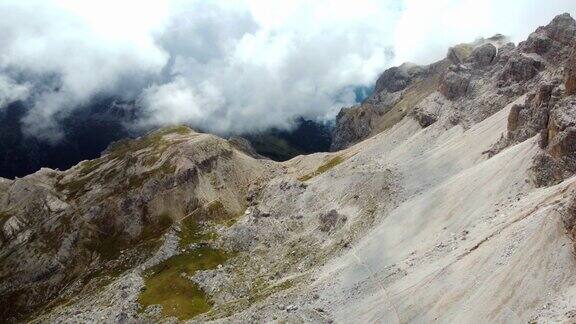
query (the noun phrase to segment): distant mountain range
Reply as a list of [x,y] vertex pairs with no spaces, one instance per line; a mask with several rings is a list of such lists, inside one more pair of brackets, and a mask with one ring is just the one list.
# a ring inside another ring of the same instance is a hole
[[[72,114],[63,119],[61,123],[65,136],[59,143],[51,144],[43,140],[25,135],[21,121],[27,110],[23,102],[15,102],[0,111],[0,177],[8,178],[21,177],[33,173],[43,167],[65,170],[83,160],[96,158],[113,142],[125,138],[131,138],[141,135],[146,131],[133,131],[124,126],[134,120],[138,109],[130,104],[120,104],[112,98],[95,100],[81,109],[74,110]],[[256,151],[262,155],[278,161],[286,160],[300,154],[330,150],[332,125],[299,118],[296,122],[296,127],[292,130],[270,129],[266,131],[241,135],[252,143]]]

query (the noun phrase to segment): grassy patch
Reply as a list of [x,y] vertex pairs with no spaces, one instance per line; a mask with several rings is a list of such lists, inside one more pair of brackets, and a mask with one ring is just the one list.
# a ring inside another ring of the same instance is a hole
[[185,135],[191,133],[192,131],[190,127],[183,125],[179,125],[181,126],[176,126],[168,127],[161,129],[153,133],[155,135],[159,135],[161,136],[171,134]]
[[215,238],[215,234],[211,232],[205,232],[201,230],[200,226],[195,218],[191,217],[187,217],[181,222],[180,241],[180,247],[184,248],[188,246],[193,243],[197,243],[204,242],[211,240]]
[[189,319],[199,314],[207,312],[211,309],[212,305],[207,294],[200,289],[196,284],[185,276],[193,275],[196,271],[216,268],[220,264],[224,263],[230,256],[225,252],[205,246],[203,246],[187,253],[175,256],[150,269],[144,274],[146,286],[139,296],[139,302],[144,308],[150,305],[161,305],[163,310],[163,315],[168,317],[173,316],[181,320]]
[[73,198],[77,198],[87,192],[87,186],[86,186],[91,179],[91,177],[85,177],[65,182],[58,181],[55,185],[55,189],[62,192],[64,191],[68,191],[68,195]]
[[299,178],[297,179],[301,181],[306,181],[329,170],[338,165],[342,163],[345,159],[341,156],[336,156],[325,163],[319,167],[313,172],[305,175]]
[[107,150],[111,159],[121,158],[130,152],[135,152],[147,148],[153,148],[157,153],[161,153],[167,146],[163,138],[163,136],[170,134],[176,134],[183,135],[191,133],[192,130],[186,126],[177,126],[162,129],[151,133],[143,137],[136,139],[126,139],[115,142],[110,145]]
[[105,162],[103,158],[99,158],[97,159],[85,161],[80,165],[80,169],[79,172],[81,176],[85,176],[96,170],[98,168]]

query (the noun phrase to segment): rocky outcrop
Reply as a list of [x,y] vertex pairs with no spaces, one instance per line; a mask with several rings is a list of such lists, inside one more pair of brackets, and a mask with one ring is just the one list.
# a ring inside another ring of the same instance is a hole
[[445,60],[427,66],[419,66],[407,63],[387,70],[378,79],[374,93],[360,105],[348,108],[342,108],[336,118],[336,123],[332,138],[331,151],[341,150],[360,141],[391,127],[409,113],[422,100],[437,89],[440,76],[448,66],[447,61]]
[[462,70],[456,69],[445,74],[442,80],[440,85],[439,90],[445,97],[451,100],[454,100],[466,95],[470,82],[470,74]]
[[342,108],[336,118],[336,126],[333,132],[331,151],[336,151],[347,147],[359,141],[368,137],[372,132],[374,127],[373,122],[379,116],[383,114],[383,110],[375,109],[373,105],[365,104],[358,107]]
[[543,151],[534,158],[532,170],[534,182],[538,186],[546,186],[558,183],[576,172],[576,99],[574,95],[562,98],[564,95],[560,80],[555,80],[555,82],[541,85],[537,91],[528,95],[525,103],[512,106],[508,118],[508,136],[503,140],[506,144],[500,143],[500,149],[525,140],[539,134],[539,144]]
[[[526,91],[524,84],[530,81],[546,68],[544,59],[535,54],[528,54],[520,51],[502,35],[496,35],[490,38],[481,39],[469,44],[460,44],[450,48],[445,59],[428,66],[418,66],[407,64],[389,69],[383,73],[377,81],[374,94],[363,104],[341,110],[336,119],[336,125],[333,135],[332,151],[340,150],[385,130],[391,127],[405,116],[409,115],[416,119],[423,128],[436,122],[441,115],[446,115],[447,126],[460,123],[476,122],[491,115],[501,107],[506,105],[516,96]],[[436,91],[450,101],[462,104],[462,109],[471,110],[464,114],[457,112],[457,108],[449,104],[444,105],[445,113],[441,113],[417,106]],[[458,121],[460,115],[466,117]]]
[[401,91],[405,89],[419,76],[424,72],[424,69],[417,65],[407,63],[403,65],[398,67],[393,67],[388,69],[382,73],[376,82],[375,89],[375,93],[380,93],[384,91],[391,92],[396,92]]
[[500,74],[499,79],[504,82],[510,83],[511,82],[521,82],[530,80],[538,74],[545,67],[545,63],[538,57],[520,53],[514,53],[508,60],[501,73]]
[[477,47],[473,50],[471,56],[472,60],[478,67],[483,67],[491,65],[494,61],[496,57],[498,51],[496,47],[491,43],[486,43]]
[[459,44],[459,45],[449,48],[447,55],[448,60],[453,64],[456,65],[460,65],[464,63],[470,56],[473,50],[473,45],[469,44]]
[[546,26],[540,27],[533,33],[529,36],[527,40],[519,44],[520,50],[526,53],[534,53],[551,59],[556,62],[565,60],[576,38],[576,22],[569,14],[565,13],[554,18],[551,23]]
[[555,158],[563,158],[576,161],[576,96],[570,96],[560,101],[551,111],[547,129],[547,135],[548,149],[551,155]]
[[548,122],[551,107],[553,107],[560,96],[558,83],[553,83],[541,85],[537,91],[528,95],[525,103],[514,105],[511,109],[508,118],[508,138],[515,143],[521,142],[541,132],[546,129]]

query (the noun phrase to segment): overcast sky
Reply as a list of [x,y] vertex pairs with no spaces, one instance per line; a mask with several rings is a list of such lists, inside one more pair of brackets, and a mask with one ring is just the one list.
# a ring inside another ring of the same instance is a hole
[[450,45],[502,33],[518,43],[538,26],[546,24],[556,15],[565,12],[576,14],[576,0],[433,0],[346,1],[334,0],[230,0],[222,1],[166,0],[1,0],[0,5],[0,110],[14,100],[27,100],[34,106],[24,121],[30,134],[54,140],[60,137],[58,119],[100,94],[115,95],[127,100],[136,99],[144,114],[139,123],[146,126],[186,123],[221,134],[263,129],[270,126],[289,127],[294,117],[333,118],[340,108],[355,103],[354,89],[360,86],[370,86],[385,68],[407,61],[423,64],[441,59]]

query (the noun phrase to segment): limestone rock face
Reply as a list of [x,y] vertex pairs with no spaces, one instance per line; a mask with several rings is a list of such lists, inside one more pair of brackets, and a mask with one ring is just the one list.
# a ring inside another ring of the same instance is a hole
[[576,98],[573,96],[561,100],[551,111],[548,129],[548,134],[549,150],[552,156],[556,158],[569,157],[576,158]]
[[441,74],[445,72],[449,64],[447,59],[427,66],[418,66],[414,64],[406,63],[400,66],[386,70],[378,79],[374,93],[361,104],[351,107],[341,109],[336,118],[336,125],[333,132],[331,150],[336,151],[347,147],[391,127],[412,111],[415,105],[437,89]]
[[508,138],[516,143],[521,142],[537,134],[546,129],[548,121],[550,110],[559,98],[558,82],[554,84],[544,84],[540,86],[538,90],[528,95],[525,103],[514,105],[511,109],[508,118]]
[[370,135],[374,127],[373,122],[378,115],[382,115],[383,111],[376,109],[369,103],[357,108],[354,107],[342,109],[336,117],[336,127],[333,134],[331,148],[334,151],[342,149]]
[[560,80],[556,79],[551,83],[541,85],[538,90],[528,95],[525,103],[512,106],[508,116],[508,133],[504,141],[508,143],[505,146],[524,141],[539,134],[539,145],[544,151],[534,158],[532,171],[536,186],[546,186],[555,184],[576,172],[576,99],[574,95],[565,97]]
[[[574,20],[568,15],[561,15],[547,26],[540,28],[532,34],[528,40],[516,46],[501,35],[479,40],[468,44],[460,44],[450,48],[445,59],[430,65],[420,67],[408,64],[386,70],[377,81],[374,93],[363,103],[353,107],[342,109],[336,120],[331,151],[340,150],[387,129],[399,121],[404,116],[409,115],[416,119],[424,128],[438,121],[439,115],[435,112],[431,114],[424,109],[415,109],[425,98],[437,92],[460,107],[445,105],[445,121],[448,125],[474,123],[493,114],[500,106],[508,104],[515,98],[532,90],[533,83],[539,83],[543,71],[555,73],[567,59],[568,48],[574,46],[573,39]],[[470,110],[463,115],[458,109]],[[573,81],[567,81],[568,86]]]
[[558,60],[560,58],[564,59],[569,52],[569,48],[573,45],[576,38],[576,21],[567,13],[555,17],[551,23],[544,27],[540,27],[533,33],[529,37],[526,41],[521,43],[519,46],[521,50],[527,53],[533,53]]
[[412,64],[406,64],[399,67],[393,67],[388,69],[380,76],[376,82],[375,88],[375,92],[378,93],[383,91],[394,92],[404,90],[408,86],[409,86],[414,79],[423,72],[422,67]]

